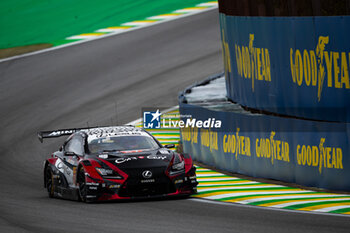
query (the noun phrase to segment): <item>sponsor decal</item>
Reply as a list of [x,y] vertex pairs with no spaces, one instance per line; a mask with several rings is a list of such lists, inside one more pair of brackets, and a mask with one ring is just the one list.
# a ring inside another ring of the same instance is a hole
[[[62,162],[58,162],[56,165],[57,169],[61,171],[62,168],[63,170],[63,163]],[[58,159],[57,161],[59,161]]]
[[101,154],[97,157],[104,159],[107,159],[108,158],[108,154]]
[[149,155],[151,156],[145,156],[147,157],[141,156],[135,157],[119,158],[115,160],[115,163],[119,164],[129,161],[141,159],[145,159],[144,158],[152,160],[164,160],[168,158],[165,156]]
[[317,45],[315,50],[308,50],[306,49],[302,50],[290,48],[290,64],[292,80],[297,86],[310,86],[317,89],[317,98],[320,103],[322,95],[323,87],[325,86],[329,88],[344,89],[350,89],[349,70],[350,53],[343,51],[327,51],[326,46],[330,41],[329,36],[319,36]]
[[218,134],[218,132],[214,131],[213,131],[209,128],[210,129],[203,128],[199,129],[196,127],[192,128],[186,128],[186,130],[182,130],[181,132],[183,141],[188,141],[192,143],[190,144],[195,144],[199,143],[204,146],[209,148],[211,152],[212,151],[215,150],[217,151],[219,147]]
[[95,186],[99,186],[99,183],[87,182],[86,185],[89,186],[90,185]]
[[71,134],[75,132],[75,130],[63,130],[61,131],[54,131],[49,134],[49,136],[58,136],[66,134]]
[[302,145],[298,144],[296,149],[297,161],[298,166],[317,167],[319,172],[321,175],[324,168],[334,169],[338,169],[340,170],[344,169],[343,162],[343,153],[342,148],[334,146],[326,146],[326,138],[321,138],[319,145]]
[[72,175],[71,174],[71,169],[68,167],[66,167],[65,171],[68,176]]
[[[254,92],[255,82],[271,82],[271,75],[270,54],[269,49],[265,48],[260,48],[254,47],[254,43],[255,35],[250,33],[249,38],[249,45],[247,46],[235,44],[235,48],[236,62],[237,67],[238,77],[246,79],[250,79],[252,83],[252,92]],[[224,42],[225,53],[223,54],[228,54],[223,56],[229,56],[228,48],[227,47]],[[226,65],[226,71],[230,72],[231,68],[230,66]],[[226,64],[230,61],[225,61]]]
[[166,149],[159,149],[159,152],[162,154],[170,154],[170,152]]
[[155,182],[155,179],[149,179],[145,180],[141,180],[141,183],[151,183]]
[[129,161],[133,160],[137,160],[137,157],[129,157],[127,158],[119,158],[115,160],[115,163],[119,164]]
[[117,127],[107,127],[90,129],[81,130],[87,133],[89,135],[120,135],[137,134],[141,133],[141,130],[133,127],[124,126],[126,127],[119,126]]
[[71,164],[75,166],[79,163],[78,162],[77,159],[73,158],[72,159],[71,157],[66,160],[66,161]]
[[177,180],[173,183],[175,184],[179,184],[185,182],[181,179]]
[[222,46],[223,56],[225,72],[225,77],[227,77],[229,76],[228,73],[231,73],[231,67],[230,52],[228,42],[226,42],[224,30],[222,30]]

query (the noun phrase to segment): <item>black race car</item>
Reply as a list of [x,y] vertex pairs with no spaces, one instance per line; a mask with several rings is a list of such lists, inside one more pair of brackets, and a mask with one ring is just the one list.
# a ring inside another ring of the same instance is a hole
[[131,126],[115,126],[113,127],[102,127],[43,131],[38,133],[39,139],[42,143],[43,138],[49,138],[70,135],[58,151],[54,152],[44,163],[44,184],[50,197],[58,197],[89,202],[122,199],[157,197],[180,195],[190,195],[197,192],[196,169],[190,156],[185,154],[180,154],[168,149],[175,145],[163,146],[150,134],[142,129]]

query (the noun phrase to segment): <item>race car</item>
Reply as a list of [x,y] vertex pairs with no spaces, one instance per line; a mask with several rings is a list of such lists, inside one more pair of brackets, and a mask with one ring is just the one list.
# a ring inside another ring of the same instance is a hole
[[58,197],[66,199],[79,200],[86,202],[91,202],[113,200],[172,196],[183,195],[188,196],[197,192],[196,169],[190,155],[177,153],[171,150],[174,144],[162,146],[150,133],[142,129],[131,126],[114,126],[110,127],[78,128],[48,131],[42,131],[38,133],[38,138],[42,143],[44,138],[50,138],[70,135],[65,141],[63,145],[44,162],[44,185],[47,190],[49,197]]

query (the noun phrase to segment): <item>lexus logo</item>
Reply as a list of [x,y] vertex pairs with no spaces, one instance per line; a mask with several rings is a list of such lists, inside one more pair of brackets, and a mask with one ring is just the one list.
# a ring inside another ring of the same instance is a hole
[[151,178],[152,176],[152,172],[148,170],[146,170],[142,172],[142,176],[147,179]]

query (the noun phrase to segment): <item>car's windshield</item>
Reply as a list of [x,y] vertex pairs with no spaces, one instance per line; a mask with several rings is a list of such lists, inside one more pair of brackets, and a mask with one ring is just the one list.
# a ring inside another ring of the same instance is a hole
[[103,137],[91,140],[88,144],[89,149],[90,153],[108,152],[119,151],[131,150],[150,149],[155,149],[159,148],[159,146],[154,139],[148,136],[118,136],[116,137]]

